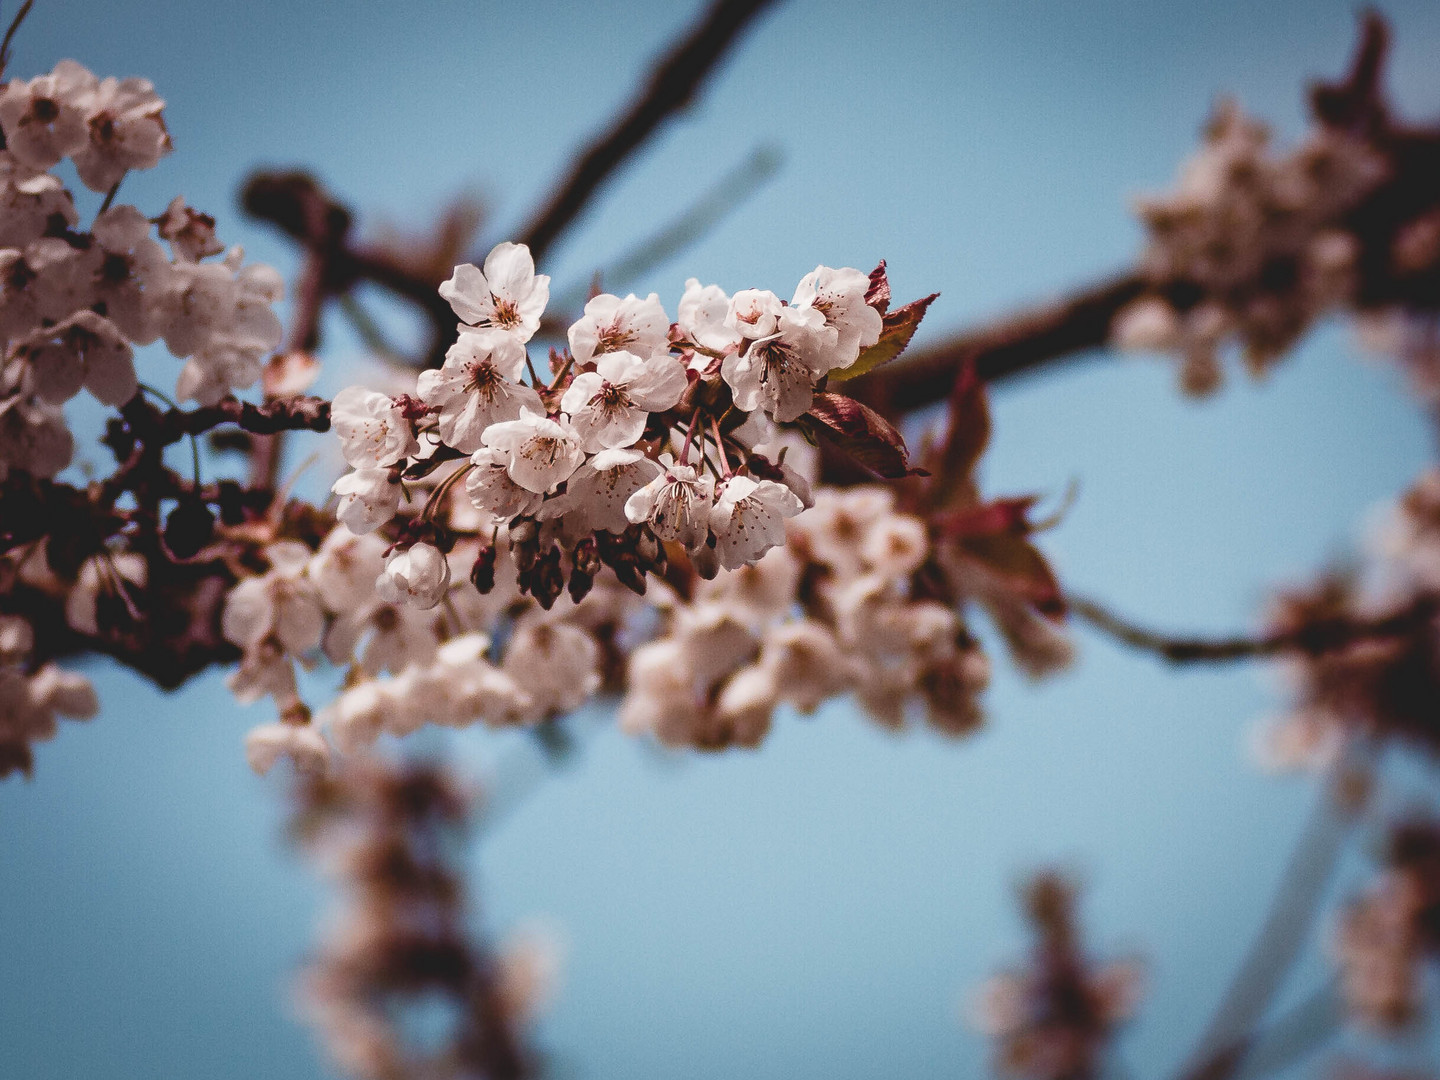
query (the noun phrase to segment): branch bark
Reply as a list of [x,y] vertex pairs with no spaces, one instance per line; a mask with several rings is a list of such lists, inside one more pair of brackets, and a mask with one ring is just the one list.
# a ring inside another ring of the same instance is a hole
[[655,66],[645,86],[630,108],[584,150],[524,231],[520,242],[528,245],[537,263],[588,204],[603,183],[671,116],[689,105],[702,85],[750,23],[770,4],[771,0],[716,0],[693,30]]

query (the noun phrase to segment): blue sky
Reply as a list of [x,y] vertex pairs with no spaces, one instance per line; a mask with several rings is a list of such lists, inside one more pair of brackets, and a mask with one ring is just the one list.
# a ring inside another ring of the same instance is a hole
[[[1076,670],[1037,688],[999,664],[985,731],[963,743],[881,733],[842,704],[807,720],[788,715],[760,753],[671,760],[613,732],[598,714],[578,760],[534,790],[474,850],[486,924],[497,931],[541,915],[569,941],[560,992],[541,1034],[566,1078],[977,1076],[986,1049],[956,1018],[963,992],[1024,947],[1011,892],[1023,870],[1056,859],[1081,871],[1095,949],[1146,955],[1151,991],[1122,1051],[1135,1076],[1160,1073],[1197,1030],[1259,915],[1314,792],[1309,782],[1260,776],[1242,751],[1248,725],[1281,702],[1260,672],[1246,668],[1171,672],[1082,632]],[[816,264],[869,266],[886,257],[898,297],[941,291],[924,332],[935,334],[1123,266],[1141,240],[1126,200],[1167,184],[1217,94],[1232,93],[1289,139],[1301,130],[1303,80],[1343,67],[1355,29],[1349,3],[789,3],[764,16],[704,99],[615,180],[545,268],[562,287],[588,278],[762,144],[784,151],[780,175],[696,247],[635,284],[673,306],[687,277],[784,291]],[[290,1018],[286,986],[323,911],[323,893],[280,844],[281,785],[247,773],[239,740],[262,711],[235,708],[216,677],[166,697],[127,675],[96,667],[104,711],[40,749],[36,781],[0,787],[0,919],[11,931],[0,955],[1,1076],[297,1080],[326,1074],[307,1032]],[[237,181],[256,164],[309,166],[368,220],[421,226],[456,191],[477,190],[495,207],[491,242],[525,219],[572,150],[624,102],[642,66],[697,9],[697,4],[215,3],[188,0],[40,3],[17,44],[13,72],[29,76],[70,55],[102,74],[145,74],[166,98],[177,153],[123,193],[155,213],[177,192],[219,217],[221,237],[290,272],[293,253],[235,212]],[[1078,505],[1046,542],[1065,582],[1156,625],[1199,631],[1246,628],[1271,584],[1298,579],[1352,544],[1368,507],[1403,488],[1432,452],[1425,425],[1391,371],[1360,359],[1345,326],[1325,326],[1262,385],[1237,377],[1211,402],[1181,401],[1162,362],[1104,357],[1002,390],[984,479],[994,493],[1080,489]],[[1398,34],[1392,83],[1401,104],[1420,114],[1440,113],[1440,5],[1387,3]],[[469,763],[524,762],[522,743],[474,732],[451,747]],[[336,326],[326,379],[343,380],[355,346]],[[1324,975],[1314,960],[1294,988]]]

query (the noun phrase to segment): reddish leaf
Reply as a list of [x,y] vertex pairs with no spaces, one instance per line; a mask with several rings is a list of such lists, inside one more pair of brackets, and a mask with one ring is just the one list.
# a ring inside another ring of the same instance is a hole
[[863,350],[855,362],[848,367],[830,372],[831,381],[843,381],[866,373],[900,355],[908,345],[930,305],[940,295],[936,293],[883,314],[883,329],[877,343]]
[[883,478],[896,479],[911,475],[928,475],[924,470],[910,467],[908,460],[908,452],[901,434],[878,413],[858,401],[837,393],[821,392],[815,394],[810,411],[799,420],[807,432],[827,438],[865,468]]
[[865,303],[877,309],[882,316],[887,312],[892,296],[887,274],[885,260],[881,261],[869,276],[870,284],[865,297]]
[[998,499],[988,503],[967,507],[941,515],[934,520],[944,535],[956,538],[965,538],[1008,534],[1022,536],[1027,535],[1033,530],[1027,516],[1038,500],[1039,496],[1022,496]]
[[960,547],[965,556],[980,563],[990,572],[1005,582],[1008,588],[1023,597],[1041,613],[1054,617],[1062,616],[1066,608],[1062,592],[1053,571],[1042,553],[1024,537],[1016,534],[992,534],[985,536],[973,536],[960,541]]
[[986,388],[976,369],[972,358],[966,358],[949,397],[947,430],[944,441],[929,462],[936,477],[930,487],[929,496],[933,505],[944,507],[958,492],[967,488],[991,435],[991,426]]

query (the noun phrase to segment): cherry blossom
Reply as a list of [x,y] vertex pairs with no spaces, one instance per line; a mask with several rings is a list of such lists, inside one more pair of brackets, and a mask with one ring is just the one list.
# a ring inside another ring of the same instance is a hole
[[445,298],[468,328],[491,328],[507,332],[522,344],[529,341],[539,328],[540,320],[549,298],[549,276],[535,274],[533,260],[527,246],[504,242],[497,245],[486,258],[483,271],[471,264],[457,265],[450,279],[440,285],[440,295]]
[[494,423],[518,419],[523,409],[542,414],[545,410],[537,391],[520,383],[525,367],[525,348],[513,335],[497,330],[463,332],[446,354],[443,368],[420,373],[416,393],[422,401],[436,408],[439,433],[445,444],[466,454],[481,448],[485,430]]
[[830,369],[847,367],[855,361],[862,349],[875,344],[879,339],[883,326],[882,316],[865,299],[870,286],[869,276],[853,268],[832,269],[821,265],[801,279],[792,300],[794,307],[811,307],[823,315],[827,325],[837,330],[836,358]]
[[650,412],[662,412],[676,405],[688,386],[684,366],[666,353],[645,358],[625,351],[613,351],[601,356],[594,372],[585,372],[576,376],[561,401],[561,408],[570,416],[571,424],[583,450],[591,454],[632,445],[643,433]]
[[65,157],[82,149],[87,139],[87,112],[98,82],[95,76],[74,60],[62,60],[51,73],[37,77],[27,82],[13,78],[0,95],[0,128],[4,132],[7,150],[24,164],[36,170],[50,169]]
[[705,541],[714,487],[713,478],[698,474],[695,467],[685,464],[676,464],[669,455],[664,455],[659,462],[664,471],[630,496],[625,503],[625,514],[630,523],[650,525],[657,537],[666,540],[676,540],[691,549]]
[[572,474],[585,458],[578,439],[568,421],[552,419],[525,409],[516,420],[493,424],[484,433],[485,446],[505,455],[507,470],[511,479],[525,490],[540,494],[551,492]]
[[450,581],[449,565],[444,556],[432,544],[418,543],[407,548],[394,550],[386,560],[383,570],[375,582],[375,589],[380,598],[391,603],[407,603],[419,608],[431,608],[437,605],[444,596]]
[[757,325],[775,327],[770,334],[752,341],[743,353],[727,355],[722,365],[722,376],[732,389],[736,406],[747,411],[762,409],[779,422],[795,421],[810,409],[816,381],[829,370],[838,334],[836,329],[826,324],[824,314],[813,308],[786,307],[777,308],[773,316],[766,314],[757,316]]
[[749,476],[738,475],[730,478],[717,488],[713,505],[709,515],[709,527],[714,537],[721,566],[733,570],[754,561],[770,549],[785,542],[785,520],[804,511],[803,503],[788,487],[770,480],[757,481]]
[[389,468],[357,468],[339,478],[331,489],[339,498],[335,516],[352,532],[358,534],[370,532],[394,518],[403,494],[397,475]]
[[333,400],[331,410],[332,426],[341,441],[342,451],[347,462],[356,469],[373,469],[389,467],[419,450],[411,425],[405,418],[402,406],[386,395],[357,386],[344,389]]
[[578,363],[584,364],[603,354],[625,352],[645,359],[668,349],[669,320],[656,294],[652,293],[642,300],[631,294],[623,299],[609,294],[600,294],[590,299],[585,306],[583,317],[568,328],[568,336],[571,352]]
[[93,191],[105,192],[118,183],[129,169],[151,169],[172,147],[161,114],[164,104],[148,80],[137,78],[118,79],[108,77],[99,83],[87,103],[88,143],[72,154],[80,180]]

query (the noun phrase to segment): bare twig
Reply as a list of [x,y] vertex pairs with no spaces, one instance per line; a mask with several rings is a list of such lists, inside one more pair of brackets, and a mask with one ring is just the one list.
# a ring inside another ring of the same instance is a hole
[[0,44],[0,77],[4,74],[9,62],[13,39],[19,28],[33,7],[34,0],[25,0],[18,10],[8,27]]
[[[700,196],[690,208],[619,258],[603,275],[604,287],[613,292],[621,291],[642,275],[682,252],[703,237],[720,221],[751,197],[778,171],[781,159],[780,151],[767,147],[760,147]],[[554,304],[555,308],[562,312],[576,309],[585,303],[587,284],[567,293]]]
[[643,90],[623,116],[619,118],[584,151],[524,231],[521,243],[528,244],[537,263],[586,206],[597,190],[670,116],[688,106],[705,80],[748,25],[772,0],[716,0],[693,30],[668,53],[654,69]]
[[1113,613],[1101,604],[1087,598],[1071,596],[1067,600],[1070,610],[1081,619],[1123,644],[1151,653],[1173,664],[1226,662],[1274,656],[1289,652],[1317,655],[1343,648],[1360,640],[1401,636],[1413,632],[1417,626],[1436,615],[1437,603],[1434,597],[1422,597],[1398,612],[1373,621],[1344,617],[1313,620],[1293,630],[1266,635],[1207,638],[1170,636],[1141,627]]

